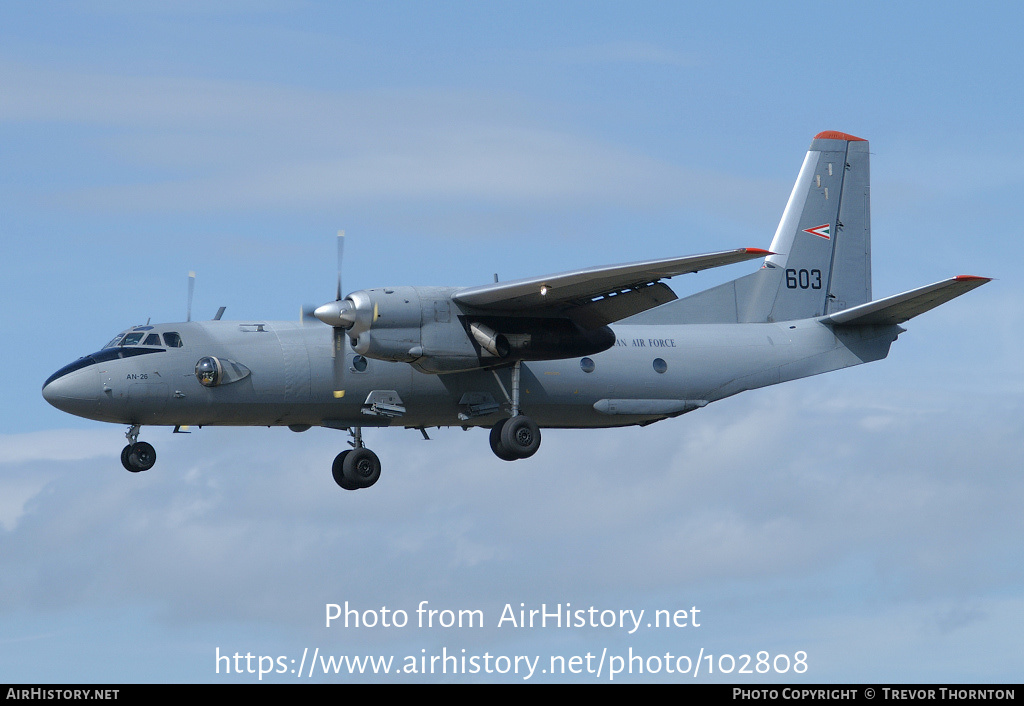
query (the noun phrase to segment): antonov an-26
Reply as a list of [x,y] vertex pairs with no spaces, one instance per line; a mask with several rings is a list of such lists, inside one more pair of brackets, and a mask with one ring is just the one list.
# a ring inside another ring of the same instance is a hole
[[[137,440],[141,426],[285,425],[296,432],[319,426],[350,431],[352,448],[339,454],[332,465],[335,482],[348,491],[369,487],[380,478],[379,457],[363,445],[362,426],[400,426],[425,432],[429,426],[489,427],[491,449],[501,460],[512,461],[533,456],[541,442],[540,428],[597,428],[647,424],[684,414],[743,391],[882,359],[907,320],[989,281],[982,277],[960,276],[873,301],[871,281],[868,141],[831,130],[814,136],[769,250],[751,248],[593,268],[473,287],[387,287],[356,291],[343,298],[339,279],[337,299],[314,310],[317,322],[233,321],[213,320],[131,327],[98,351],[61,368],[44,382],[42,396],[59,410],[91,419],[129,425],[121,463],[132,473],[150,469],[157,458],[152,444]],[[671,277],[763,257],[759,270],[680,300],[663,281]]]

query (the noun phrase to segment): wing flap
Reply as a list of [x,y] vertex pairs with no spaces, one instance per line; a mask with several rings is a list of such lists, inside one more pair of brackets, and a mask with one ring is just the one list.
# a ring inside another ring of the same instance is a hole
[[623,292],[619,292],[586,301],[569,309],[565,314],[571,319],[585,328],[595,328],[615,322],[677,299],[675,293],[664,283],[659,282]]
[[[656,296],[634,296],[631,301],[640,308],[625,306],[627,298],[612,305],[610,300],[623,296],[630,290],[642,290],[652,284],[671,277],[766,256],[771,253],[762,249],[743,248],[734,250],[698,255],[590,268],[463,289],[453,294],[453,300],[464,306],[496,312],[523,312],[531,314],[558,314],[571,315],[572,310],[591,308],[595,318],[617,320],[670,300],[659,290]],[[593,307],[602,298],[609,299],[608,303]]]
[[857,306],[823,317],[822,322],[835,325],[849,326],[900,324],[920,314],[930,310],[990,281],[990,278],[962,275],[929,285]]

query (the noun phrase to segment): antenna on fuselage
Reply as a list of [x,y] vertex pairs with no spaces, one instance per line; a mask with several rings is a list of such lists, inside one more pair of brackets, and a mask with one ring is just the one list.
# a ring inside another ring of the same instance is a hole
[[191,322],[191,313],[195,282],[196,274],[194,271],[190,271],[188,276],[189,278],[187,303],[186,322]]

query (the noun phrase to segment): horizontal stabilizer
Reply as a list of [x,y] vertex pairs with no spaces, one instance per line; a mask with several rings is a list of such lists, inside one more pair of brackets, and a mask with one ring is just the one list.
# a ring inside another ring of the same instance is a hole
[[962,275],[899,294],[856,306],[821,318],[822,323],[845,326],[886,325],[900,324],[920,314],[930,310],[990,281],[990,278]]

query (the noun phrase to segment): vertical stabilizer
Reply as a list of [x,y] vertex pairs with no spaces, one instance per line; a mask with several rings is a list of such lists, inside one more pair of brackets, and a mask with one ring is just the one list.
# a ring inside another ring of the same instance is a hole
[[632,317],[629,323],[706,323],[787,321],[827,315],[871,301],[869,162],[868,141],[841,132],[827,131],[814,136],[770,247],[771,253],[759,271]]
[[867,141],[844,133],[828,131],[817,134],[812,142],[770,248],[774,254],[766,258],[767,267],[780,269],[782,276],[767,320],[789,320],[830,314],[871,300],[870,244],[869,154]]

